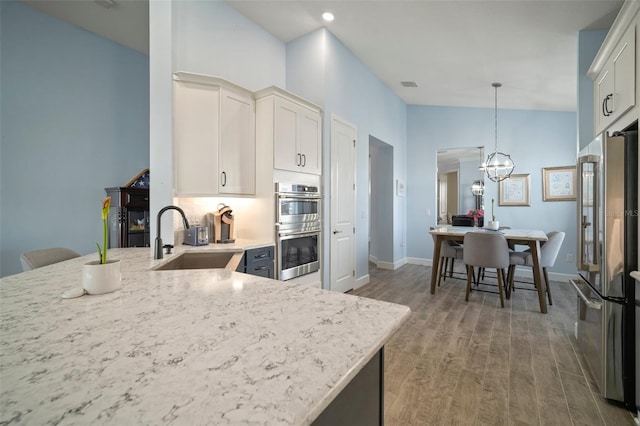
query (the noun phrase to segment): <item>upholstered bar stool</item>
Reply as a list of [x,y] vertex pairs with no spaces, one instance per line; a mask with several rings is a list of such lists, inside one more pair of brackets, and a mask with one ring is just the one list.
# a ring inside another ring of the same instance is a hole
[[[546,234],[548,239],[540,244],[540,265],[542,268],[545,286],[547,294],[549,305],[552,305],[552,300],[549,283],[547,268],[554,265],[565,236],[564,232],[553,231]],[[515,266],[524,266],[533,267],[533,258],[530,249],[522,252],[513,252],[509,253],[509,266],[507,290],[507,298],[509,298],[511,293],[514,289]]]
[[80,254],[70,249],[61,247],[57,247],[55,248],[50,248],[31,251],[21,254],[20,258],[23,270],[26,271],[34,269],[74,258],[80,257]]
[[474,275],[474,267],[485,268],[495,268],[498,284],[501,307],[504,307],[503,284],[503,279],[504,269],[509,267],[509,251],[506,238],[503,234],[490,232],[469,232],[464,235],[463,246],[463,256],[464,262],[467,268],[467,285],[465,301],[469,301],[469,294],[471,290],[471,282]]

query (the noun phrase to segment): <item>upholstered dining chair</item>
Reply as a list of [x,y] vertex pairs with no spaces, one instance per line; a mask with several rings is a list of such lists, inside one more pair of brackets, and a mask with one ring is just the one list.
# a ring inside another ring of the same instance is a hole
[[[546,234],[548,239],[540,244],[540,265],[542,268],[545,286],[549,305],[552,305],[552,300],[548,276],[547,268],[554,266],[556,259],[565,237],[565,232],[552,231]],[[519,252],[509,252],[510,262],[508,277],[507,298],[509,298],[511,293],[514,289],[515,266],[524,266],[533,267],[533,257],[530,250]]]
[[502,233],[476,232],[468,232],[464,235],[463,246],[463,259],[467,269],[467,286],[465,300],[468,302],[471,289],[471,282],[474,275],[474,267],[483,268],[492,268],[496,269],[496,273],[501,306],[504,307],[503,282],[504,274],[504,270],[509,267],[509,251],[506,238]]
[[[453,270],[455,259],[463,259],[463,247],[459,244],[453,241],[446,240],[441,242],[440,253],[440,257],[437,265],[431,267],[438,267],[438,280],[437,285],[440,286],[442,276],[446,282],[447,269],[449,269],[449,276],[453,277]],[[432,234],[432,236],[434,243],[434,250],[437,239],[436,236]],[[430,230],[434,229],[432,226]]]
[[21,254],[20,258],[23,270],[26,271],[34,269],[74,258],[80,257],[80,254],[70,249],[61,247],[57,247],[55,248],[50,248],[31,251]]

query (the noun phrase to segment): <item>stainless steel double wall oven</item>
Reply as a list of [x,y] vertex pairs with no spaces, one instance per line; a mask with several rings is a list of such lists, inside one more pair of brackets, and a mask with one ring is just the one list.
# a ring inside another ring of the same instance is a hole
[[321,195],[319,187],[300,184],[283,183],[279,182],[275,185],[276,199],[276,239],[277,279],[287,280],[320,270],[319,258],[321,239]]

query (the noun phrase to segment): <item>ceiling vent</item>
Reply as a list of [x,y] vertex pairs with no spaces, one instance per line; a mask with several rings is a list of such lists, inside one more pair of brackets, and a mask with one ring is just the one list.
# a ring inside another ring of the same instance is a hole
[[416,83],[412,81],[404,81],[400,84],[404,87],[418,87]]

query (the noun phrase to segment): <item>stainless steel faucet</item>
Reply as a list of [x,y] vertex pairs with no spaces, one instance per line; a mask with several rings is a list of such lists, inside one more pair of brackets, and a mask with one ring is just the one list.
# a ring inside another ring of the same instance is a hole
[[164,248],[161,237],[161,217],[164,212],[171,209],[178,211],[181,215],[183,220],[184,228],[187,229],[189,228],[189,224],[184,211],[179,207],[170,205],[163,208],[158,212],[157,217],[157,236],[155,240],[154,253],[154,259],[163,259],[163,248]]

